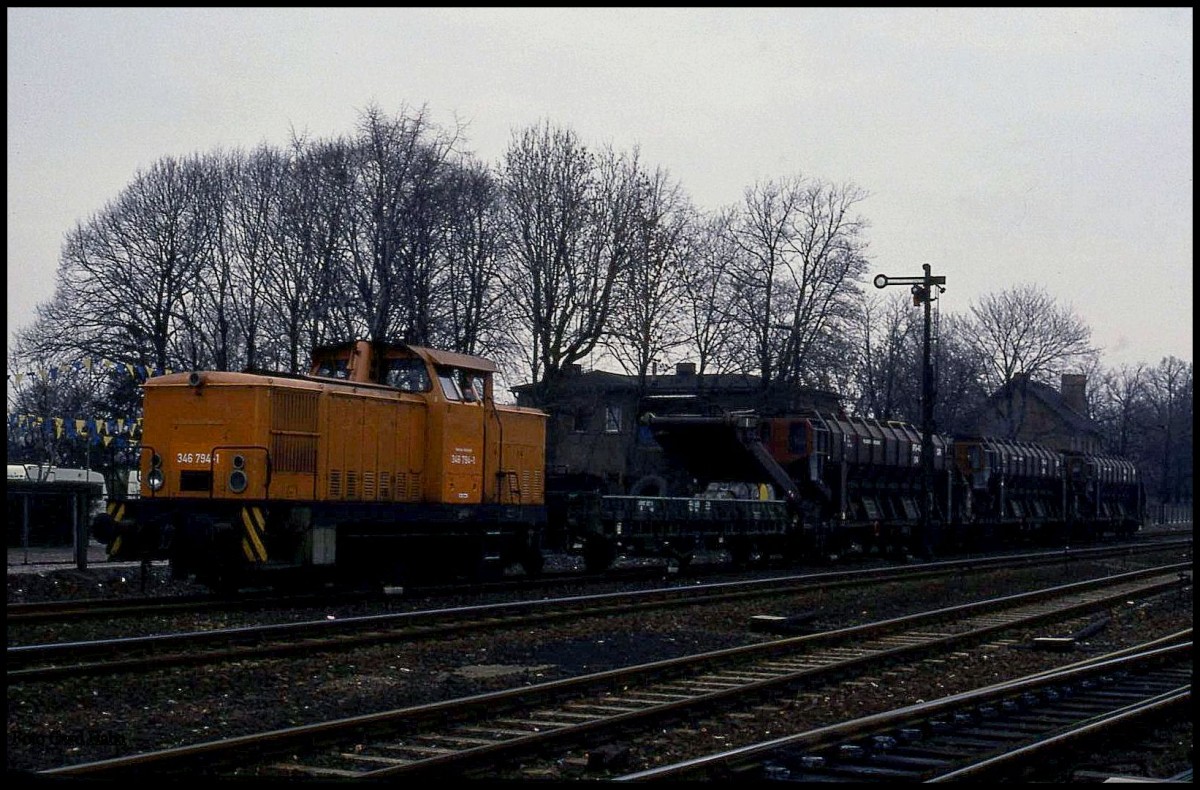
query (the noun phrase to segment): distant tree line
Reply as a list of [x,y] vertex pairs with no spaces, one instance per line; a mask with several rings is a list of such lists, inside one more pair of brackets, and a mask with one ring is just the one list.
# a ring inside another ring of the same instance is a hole
[[[857,209],[870,195],[860,187],[797,174],[755,182],[733,203],[713,211],[699,211],[669,172],[641,161],[640,152],[588,147],[573,130],[545,121],[516,130],[497,164],[482,163],[464,146],[462,128],[446,129],[430,121],[427,110],[404,107],[394,116],[370,105],[352,133],[328,140],[295,136],[287,146],[162,158],[134,178],[109,204],[65,234],[54,294],[9,352],[9,413],[17,413],[99,418],[136,415],[137,383],[124,370],[305,370],[313,346],[359,338],[407,342],[493,357],[513,379],[536,384],[549,396],[571,366],[603,359],[641,380],[682,360],[695,362],[698,373],[747,373],[759,376],[763,386],[803,385],[838,391],[855,414],[920,423],[922,314],[905,295],[868,290],[868,224]],[[1192,364],[1169,357],[1158,364],[1103,370],[1086,323],[1035,285],[1022,285],[986,296],[963,313],[936,314],[936,423],[939,431],[971,431],[971,417],[990,392],[1019,374],[1056,386],[1063,371],[1089,375],[1089,409],[1105,430],[1110,450],[1137,459],[1151,483],[1151,494],[1170,502],[1191,498]],[[10,429],[9,457],[85,455],[87,441],[19,441]],[[27,376],[14,387],[14,371],[60,369],[62,376]]]

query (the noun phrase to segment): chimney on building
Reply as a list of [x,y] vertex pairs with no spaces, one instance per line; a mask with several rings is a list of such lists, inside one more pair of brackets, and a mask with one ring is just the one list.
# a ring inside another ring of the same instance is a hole
[[1063,400],[1066,405],[1081,415],[1087,416],[1086,395],[1086,388],[1087,376],[1083,374],[1063,374],[1061,378],[1061,387],[1060,392]]
[[582,365],[578,363],[572,363],[567,366],[566,372],[568,376],[574,377],[582,375]]
[[679,362],[676,366],[676,375],[679,377],[683,377],[694,376],[696,373],[696,365],[692,362]]

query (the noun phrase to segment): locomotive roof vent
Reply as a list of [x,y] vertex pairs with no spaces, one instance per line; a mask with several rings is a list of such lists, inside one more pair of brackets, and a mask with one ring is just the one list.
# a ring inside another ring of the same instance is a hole
[[189,374],[188,381],[188,385],[197,389],[203,385],[203,378],[199,372],[194,371]]

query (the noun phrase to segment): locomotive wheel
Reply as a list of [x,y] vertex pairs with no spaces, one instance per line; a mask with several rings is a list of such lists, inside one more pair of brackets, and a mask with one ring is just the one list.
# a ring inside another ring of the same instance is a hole
[[601,536],[590,536],[585,539],[583,550],[583,555],[585,570],[590,573],[598,573],[607,570],[612,564],[616,556],[615,547],[608,538]]
[[106,512],[98,514],[93,520],[91,532],[94,538],[100,542],[109,545],[113,542],[118,533],[118,528],[114,519]]
[[673,551],[671,554],[671,559],[675,564],[679,572],[685,571],[692,563],[694,556],[690,551]]
[[739,567],[745,566],[749,564],[752,550],[752,547],[748,539],[740,536],[735,536],[728,539],[726,543],[726,548],[730,555],[732,564]]
[[522,568],[527,576],[535,577],[540,575],[545,565],[545,558],[539,550],[531,548],[526,552],[524,556],[520,561]]

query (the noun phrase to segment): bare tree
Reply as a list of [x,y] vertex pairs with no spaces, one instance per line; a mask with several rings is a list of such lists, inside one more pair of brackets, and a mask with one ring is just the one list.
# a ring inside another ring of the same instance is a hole
[[347,228],[348,269],[345,274],[364,333],[373,340],[402,339],[426,345],[432,336],[435,318],[432,314],[441,229],[444,224],[443,190],[446,164],[458,136],[444,134],[429,121],[424,109],[415,112],[403,110],[396,117],[388,117],[374,104],[362,113],[353,161],[354,189]]
[[986,295],[971,307],[973,346],[990,364],[985,374],[990,389],[996,389],[1008,382],[1018,373],[1028,374],[1031,379],[1052,382],[1072,366],[1081,367],[1093,361],[1097,352],[1090,344],[1091,330],[1070,307],[1060,305],[1038,285],[1020,285],[1010,289]]
[[502,355],[508,353],[500,330],[504,293],[499,281],[500,230],[499,226],[500,188],[496,179],[482,163],[463,157],[448,175],[444,276],[438,290],[445,294],[444,325],[441,330],[446,345],[464,353]]
[[352,198],[352,144],[343,138],[312,142],[293,134],[288,163],[280,189],[281,208],[272,235],[275,265],[266,270],[263,297],[268,306],[267,316],[280,347],[274,354],[290,372],[298,372],[307,362],[300,350],[346,338],[352,331],[347,309],[346,259],[349,255],[345,242]]
[[[978,415],[991,393],[986,387],[984,372],[988,363],[972,346],[972,330],[968,322],[956,314],[949,314],[938,321],[933,352],[935,395],[934,411],[935,425],[943,432],[964,435],[975,434],[978,430]],[[920,365],[921,343],[914,343],[910,369],[913,373],[911,407],[906,419],[919,424]]]
[[739,318],[764,387],[768,386],[775,376],[779,342],[775,336],[780,322],[775,312],[778,300],[775,293],[788,253],[794,219],[800,203],[799,184],[795,179],[782,182],[771,181],[761,182],[745,190],[744,200],[731,231],[742,255],[738,260],[741,265],[734,277],[734,291],[738,298]]
[[290,164],[286,154],[262,144],[247,156],[237,153],[228,164],[229,189],[225,213],[229,234],[217,248],[230,257],[231,309],[237,334],[239,356],[246,367],[253,369],[260,366],[259,352],[265,311],[267,307],[266,293],[271,272],[280,267],[276,234],[280,224],[284,187],[288,182]]
[[732,278],[740,251],[730,231],[732,216],[729,209],[693,222],[684,253],[686,259],[681,269],[682,288],[679,297],[684,322],[685,346],[695,352],[698,374],[730,372],[740,368],[740,361],[734,353],[736,325],[734,321],[734,285]]
[[63,248],[55,295],[49,303],[38,307],[38,322],[26,335],[27,347],[46,359],[72,353],[164,369],[173,363],[174,340],[199,283],[202,266],[209,253],[214,225],[204,164],[197,158],[183,160],[167,157],[140,173],[112,204],[68,234]]
[[618,274],[618,295],[614,303],[605,345],[627,374],[634,376],[643,384],[657,362],[667,356],[681,341],[681,298],[685,285],[683,274],[687,248],[690,207],[679,186],[661,168],[651,173],[641,172],[636,150],[628,163],[630,188],[633,192],[633,218],[628,240],[628,264]]
[[1145,420],[1139,417],[1147,397],[1148,373],[1144,364],[1132,365],[1124,365],[1101,376],[1097,387],[1093,391],[1098,392],[1098,402],[1094,417],[1105,433],[1110,451],[1122,456],[1130,456],[1135,445],[1134,439],[1146,431]]
[[839,329],[852,315],[854,298],[860,291],[858,282],[867,270],[866,245],[863,235],[867,222],[851,212],[868,196],[866,192],[851,184],[840,186],[818,181],[809,181],[803,185],[799,214],[795,219],[784,269],[792,298],[788,308],[788,329],[779,364],[780,376],[785,380],[800,383],[826,384],[819,376],[840,358],[836,354],[810,360],[814,350],[821,346],[838,348]]
[[501,164],[506,262],[502,275],[509,295],[514,334],[528,341],[527,363],[532,383],[553,382],[566,367],[586,357],[596,347],[606,328],[616,276],[628,255],[627,241],[629,193],[618,158],[610,154],[598,161],[571,130],[545,123],[515,132]]
[[855,412],[885,420],[911,418],[920,414],[919,408],[914,409],[910,398],[915,387],[918,398],[920,390],[920,368],[912,366],[914,359],[919,363],[921,358],[913,353],[914,348],[919,349],[921,327],[908,298],[895,294],[886,297],[879,295],[864,295],[854,333],[861,345],[859,356],[859,393]]
[[1158,366],[1149,372],[1147,384],[1147,399],[1152,421],[1149,433],[1157,442],[1158,477],[1156,490],[1160,503],[1191,502],[1193,494],[1194,465],[1192,459],[1194,386],[1192,364],[1171,356],[1163,359]]
[[868,195],[853,184],[840,186],[796,176],[776,181],[760,182],[746,190],[734,234],[748,264],[739,272],[736,287],[741,299],[742,320],[750,337],[764,387],[777,379],[793,383],[820,383],[821,367],[813,363],[817,356],[828,360],[829,354],[814,355],[819,344],[838,345],[836,337],[829,334],[836,324],[852,320],[859,279],[866,271],[865,221],[850,212]]

